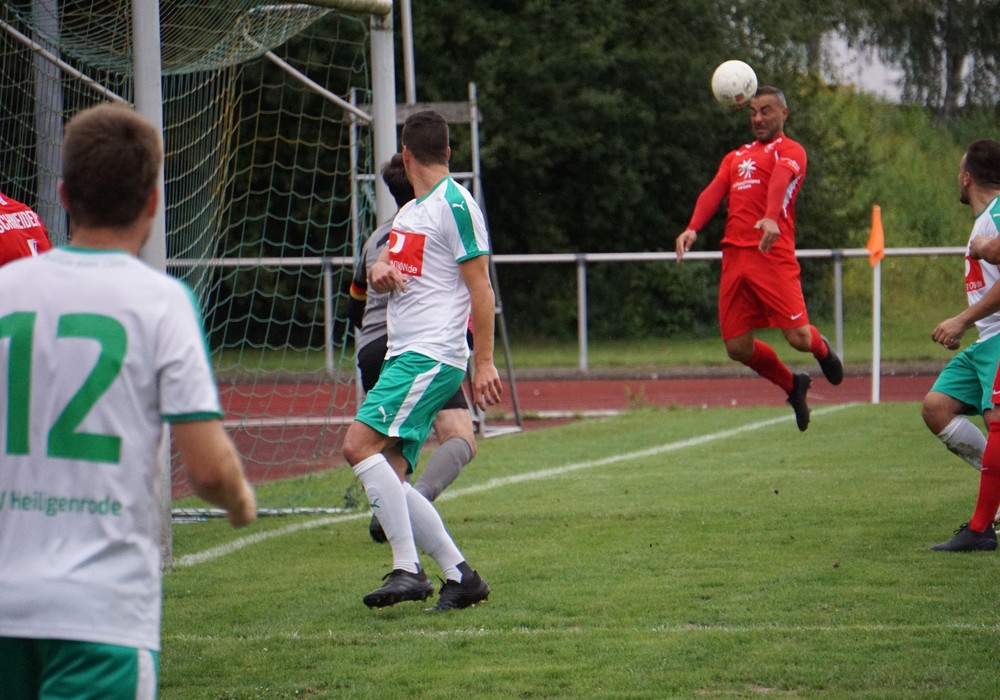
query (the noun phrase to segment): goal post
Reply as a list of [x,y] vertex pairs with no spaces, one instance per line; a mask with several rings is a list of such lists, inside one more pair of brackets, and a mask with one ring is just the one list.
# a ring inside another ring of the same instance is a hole
[[[309,3],[270,4],[252,0],[159,0],[161,115],[165,142],[163,247],[166,270],[190,285],[201,306],[227,427],[244,459],[263,509],[284,512],[338,508],[355,497],[345,493],[339,450],[343,434],[356,409],[353,357],[344,307],[356,252],[352,227],[368,232],[395,210],[379,178],[359,178],[358,173],[372,173],[396,151],[395,95],[391,0],[315,0]],[[82,108],[114,98],[140,107],[142,86],[149,86],[136,67],[143,44],[133,33],[131,0],[10,0],[0,7],[0,98],[0,148],[6,154],[0,189],[41,211],[57,245],[66,243],[65,222],[55,193],[61,125]],[[370,105],[370,122],[342,108],[272,62],[269,53],[340,100]],[[183,499],[190,494],[173,455],[172,496]]]

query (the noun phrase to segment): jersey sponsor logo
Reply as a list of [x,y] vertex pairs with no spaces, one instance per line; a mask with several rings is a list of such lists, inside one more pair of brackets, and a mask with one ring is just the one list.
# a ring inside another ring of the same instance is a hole
[[966,255],[966,271],[965,280],[967,293],[979,290],[984,289],[986,285],[980,261],[972,259]]
[[732,181],[731,188],[734,191],[743,192],[751,189],[758,185],[762,184],[761,178],[756,175],[758,168],[756,161],[752,158],[747,158],[736,166],[736,170],[737,178]]
[[402,273],[411,276],[421,276],[423,267],[424,251],[426,239],[426,235],[410,232],[404,232],[393,228],[390,234],[389,247],[389,253],[390,263]]
[[451,207],[454,209],[458,209],[462,211],[465,211],[465,201],[461,202],[451,203]]
[[0,492],[0,511],[6,510],[42,513],[49,517],[65,514],[84,514],[121,517],[124,509],[123,504],[106,494],[103,499],[95,498],[72,497],[63,495],[53,495],[42,491],[22,492],[13,491],[7,492]]
[[738,172],[741,177],[745,179],[750,179],[757,169],[756,164],[752,158],[747,158],[740,163],[737,167]]

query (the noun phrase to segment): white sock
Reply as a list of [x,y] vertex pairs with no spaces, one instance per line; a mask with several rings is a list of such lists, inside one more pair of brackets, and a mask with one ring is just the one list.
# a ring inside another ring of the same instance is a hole
[[377,516],[392,550],[394,560],[393,569],[401,569],[413,573],[419,572],[419,557],[410,523],[410,517],[402,485],[396,473],[382,454],[378,453],[354,465],[353,469],[363,486],[372,509]]
[[982,432],[967,418],[963,416],[956,416],[949,423],[937,436],[951,452],[978,470],[982,471],[982,457],[987,441]]
[[420,549],[432,557],[441,568],[447,580],[462,581],[462,576],[457,567],[464,558],[447,531],[440,516],[432,504],[418,491],[408,484],[403,484],[412,529],[415,540]]

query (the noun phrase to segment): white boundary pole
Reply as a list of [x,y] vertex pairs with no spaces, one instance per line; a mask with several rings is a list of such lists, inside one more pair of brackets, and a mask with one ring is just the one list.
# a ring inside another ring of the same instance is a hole
[[[374,147],[374,161],[373,166],[376,173],[397,151],[394,48],[393,43],[393,26],[392,13],[383,17],[371,16],[371,31],[372,99],[372,123]],[[396,210],[395,204],[387,187],[380,177],[375,177],[377,220],[378,225],[390,221]]]
[[880,403],[880,373],[881,363],[880,359],[881,341],[881,261],[878,261],[873,270],[872,325],[872,386],[871,403],[876,404]]
[[[133,0],[132,14],[133,62],[133,96],[136,111],[150,122],[163,134],[163,118],[159,0]],[[160,481],[162,514],[161,547],[162,565],[165,570],[172,568],[171,483],[169,428],[164,427],[164,437],[160,452]],[[164,172],[161,166],[157,187],[159,194],[152,232],[147,242],[140,251],[140,257],[154,268],[162,271],[166,271],[166,244],[164,188]]]

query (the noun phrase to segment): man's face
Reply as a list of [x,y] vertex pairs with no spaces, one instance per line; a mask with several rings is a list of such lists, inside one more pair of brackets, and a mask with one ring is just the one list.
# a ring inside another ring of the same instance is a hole
[[970,178],[965,168],[966,160],[964,155],[959,166],[958,178],[959,198],[961,203],[966,205],[970,204],[968,189]]
[[749,104],[751,126],[755,138],[762,143],[769,143],[783,132],[783,126],[787,117],[788,110],[777,95],[762,95],[752,98]]

